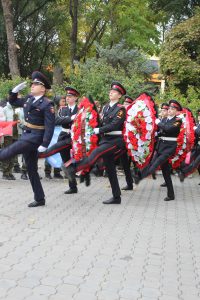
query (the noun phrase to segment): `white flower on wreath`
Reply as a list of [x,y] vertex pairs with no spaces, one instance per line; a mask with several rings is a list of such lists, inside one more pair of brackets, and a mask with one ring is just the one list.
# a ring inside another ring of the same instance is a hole
[[152,125],[151,124],[147,124],[146,127],[147,130],[150,131],[152,130]]
[[138,141],[138,146],[140,146],[144,145],[144,140],[143,142],[140,138]]
[[143,113],[144,117],[146,117],[150,116],[150,111],[146,109],[145,109]]
[[152,123],[152,119],[151,116],[149,116],[145,118],[145,122],[148,123]]

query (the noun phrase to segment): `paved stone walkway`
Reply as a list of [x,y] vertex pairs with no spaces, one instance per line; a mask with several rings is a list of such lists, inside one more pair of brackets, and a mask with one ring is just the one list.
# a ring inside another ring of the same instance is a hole
[[[103,205],[102,201],[109,198],[111,194],[107,178],[93,178],[91,187],[79,186],[79,193],[72,195],[63,195],[67,185],[67,180],[42,180],[43,185],[46,193],[47,203],[46,207],[28,208],[27,204],[32,200],[32,192],[29,182],[21,180],[17,174],[18,179],[14,181],[0,180],[0,299],[7,300],[132,300],[200,300],[200,188],[199,183],[200,179],[197,175],[181,184],[176,176],[173,176],[176,195],[176,201],[166,202],[162,201],[166,195],[166,189],[159,186],[163,181],[162,176],[158,175],[157,180],[145,179],[134,191],[122,192],[122,205]],[[124,177],[120,175],[120,185],[124,186]],[[43,169],[39,171],[43,177]]]

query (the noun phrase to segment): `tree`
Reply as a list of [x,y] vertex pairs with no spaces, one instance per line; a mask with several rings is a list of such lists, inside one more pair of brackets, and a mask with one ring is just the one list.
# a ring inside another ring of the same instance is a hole
[[5,18],[5,23],[7,38],[8,51],[9,65],[10,73],[12,77],[19,76],[20,74],[19,68],[18,67],[17,48],[17,47],[14,35],[13,22],[12,4],[11,0],[1,0],[3,10],[4,20]]
[[150,6],[151,9],[155,12],[158,17],[158,26],[159,30],[161,33],[161,41],[163,42],[165,39],[165,35],[172,27],[177,25],[181,22],[193,16],[195,12],[195,9],[199,7],[200,5],[200,1],[198,0],[149,0]]
[[[51,9],[50,3],[55,3],[56,0],[36,0],[32,1],[22,0],[20,1],[16,0],[12,0],[13,24],[15,40],[18,46],[18,59],[20,70],[20,74],[25,77],[31,73],[35,69],[45,68],[56,61],[56,54],[55,48],[58,44],[57,37],[57,32],[55,26],[55,19],[58,24],[62,20],[55,10]],[[0,6],[0,46],[1,50],[0,55],[0,74],[4,73],[6,76],[9,73],[8,64],[7,43],[5,38],[6,34],[2,8]]]
[[74,60],[76,59],[77,51],[77,43],[78,25],[78,7],[79,1],[77,0],[70,0],[69,9],[69,11],[72,23],[72,28],[70,36],[71,44],[71,67],[74,68]]
[[[149,0],[139,1],[141,0],[126,0],[122,1],[116,0],[86,0],[88,1],[79,0],[75,11],[75,1],[63,0],[57,0],[57,6],[60,10],[63,16],[65,15],[64,22],[57,27],[58,31],[61,48],[59,49],[61,62],[73,65],[75,61],[84,61],[89,57],[93,57],[98,54],[96,50],[95,42],[98,42],[103,48],[107,47],[112,48],[113,45],[120,43],[123,39],[128,49],[137,48],[152,54],[156,49],[156,44],[159,42],[158,37],[158,32],[156,28],[156,17],[150,9],[148,3]],[[73,3],[70,15],[69,13],[69,8],[72,1]],[[72,41],[71,37],[73,37],[73,46]]]
[[189,86],[199,87],[200,83],[200,10],[198,10],[196,14],[192,17],[176,26],[171,30],[167,36],[162,48],[160,56],[161,58],[161,67],[162,71],[166,78],[169,82],[173,82],[180,90],[185,95]]
[[177,24],[184,20],[193,16],[195,12],[195,9],[200,5],[199,0],[150,0],[150,6],[157,14],[161,11],[165,13],[168,18],[168,22],[170,20],[173,25]]

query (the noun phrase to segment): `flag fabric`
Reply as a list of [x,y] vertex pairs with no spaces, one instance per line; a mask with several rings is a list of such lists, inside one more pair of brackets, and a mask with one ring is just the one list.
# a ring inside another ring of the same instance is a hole
[[2,137],[6,135],[11,136],[12,136],[13,129],[13,125],[14,127],[17,123],[17,121],[4,121],[0,122],[0,137]]
[[[47,162],[53,167],[56,168],[60,168],[62,165],[62,159],[60,155],[60,153],[57,153],[47,158]],[[49,145],[49,147],[56,143],[58,139],[58,137],[60,133],[62,128],[59,126],[55,126],[54,133],[54,134],[51,141]]]

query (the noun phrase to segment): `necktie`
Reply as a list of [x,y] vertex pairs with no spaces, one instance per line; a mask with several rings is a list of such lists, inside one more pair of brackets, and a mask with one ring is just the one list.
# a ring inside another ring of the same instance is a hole
[[70,107],[69,112],[70,110],[70,115],[72,113],[72,109]]
[[110,106],[110,105],[109,105],[107,109],[107,111],[108,113],[111,107]]

